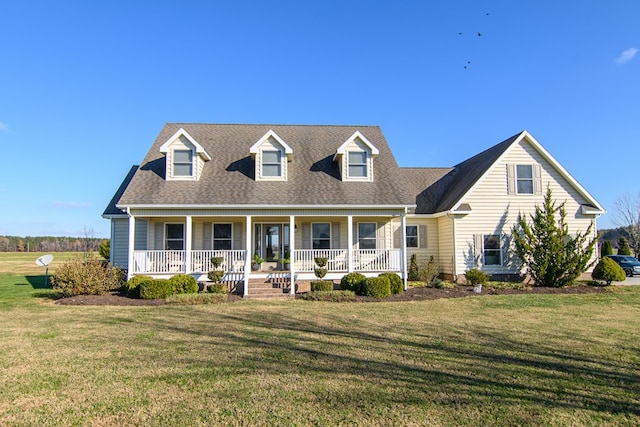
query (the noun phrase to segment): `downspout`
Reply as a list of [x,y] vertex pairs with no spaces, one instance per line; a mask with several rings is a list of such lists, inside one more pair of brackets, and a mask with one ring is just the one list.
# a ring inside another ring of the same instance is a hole
[[457,268],[456,259],[457,259],[456,255],[457,251],[456,246],[456,240],[455,235],[456,237],[455,226],[455,217],[453,214],[447,213],[447,217],[451,219],[452,225],[452,252],[453,256],[452,261],[452,269],[453,281],[457,283]]

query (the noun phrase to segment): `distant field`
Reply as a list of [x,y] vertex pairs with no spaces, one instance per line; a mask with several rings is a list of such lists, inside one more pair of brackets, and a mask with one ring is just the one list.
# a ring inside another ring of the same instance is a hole
[[[41,274],[45,274],[45,268],[35,265],[36,259],[43,255],[48,254],[53,255],[53,260],[49,267],[49,274],[53,273],[58,265],[62,264],[64,261],[84,255],[80,252],[0,252],[0,273],[11,273],[23,275]],[[95,254],[96,258],[99,255]]]

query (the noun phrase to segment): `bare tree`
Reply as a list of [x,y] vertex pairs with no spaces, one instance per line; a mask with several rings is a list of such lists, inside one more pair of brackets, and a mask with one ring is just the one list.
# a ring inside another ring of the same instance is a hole
[[640,192],[635,197],[625,192],[625,194],[618,196],[614,202],[614,208],[615,210],[613,220],[614,224],[624,229],[628,235],[630,245],[637,257],[640,252]]

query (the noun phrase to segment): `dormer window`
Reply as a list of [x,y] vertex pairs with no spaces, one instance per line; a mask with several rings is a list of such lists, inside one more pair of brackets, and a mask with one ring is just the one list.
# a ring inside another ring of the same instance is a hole
[[266,134],[255,143],[250,149],[250,153],[255,162],[255,177],[257,181],[286,181],[288,178],[287,164],[291,161],[293,151],[289,145],[284,142],[273,130],[269,130]]
[[173,153],[173,169],[172,167],[173,176],[178,177],[193,177],[193,154],[191,150],[174,150]]
[[367,178],[367,152],[352,151],[348,151],[348,178]]
[[380,152],[361,132],[357,131],[339,147],[334,156],[334,161],[338,162],[339,168],[341,173],[342,181],[363,181],[368,182],[373,181],[373,160]]
[[205,163],[211,159],[202,146],[182,128],[181,128],[161,146],[159,151],[165,155],[166,175],[166,180],[198,180]]
[[282,177],[282,168],[281,151],[266,151],[262,151],[262,177]]

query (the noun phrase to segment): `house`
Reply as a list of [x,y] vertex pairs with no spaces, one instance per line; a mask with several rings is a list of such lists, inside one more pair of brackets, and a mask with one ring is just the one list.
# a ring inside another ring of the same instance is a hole
[[[292,277],[298,285],[314,279],[315,257],[328,258],[328,279],[338,279],[349,272],[357,271],[369,276],[392,271],[407,280],[408,261],[414,253],[421,264],[432,258],[439,264],[444,277],[455,279],[474,266],[494,275],[518,274],[521,268],[509,250],[511,229],[519,214],[529,214],[541,203],[548,185],[557,201],[566,203],[570,231],[585,231],[605,209],[525,130],[455,166],[446,168],[399,168],[379,126],[236,125],[230,124],[166,124],[140,165],[132,167],[102,215],[111,221],[111,262],[128,270],[128,276],[145,274],[161,278],[184,272],[204,281],[214,256],[223,258],[224,279],[245,296],[251,295],[254,280],[283,283],[283,292],[293,295]],[[251,268],[255,253],[265,260],[257,272]]]

